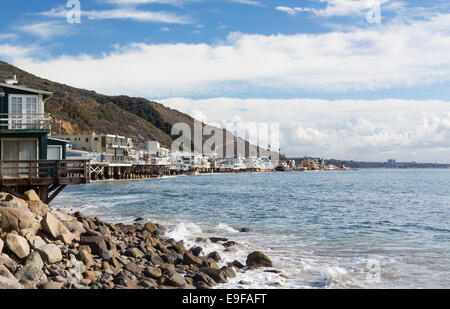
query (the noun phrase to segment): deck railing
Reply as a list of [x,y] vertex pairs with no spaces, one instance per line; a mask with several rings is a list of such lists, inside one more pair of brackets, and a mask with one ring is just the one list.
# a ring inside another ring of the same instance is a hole
[[28,184],[73,184],[88,183],[90,179],[90,175],[89,160],[19,160],[15,161],[0,161],[0,180],[3,185],[15,185],[27,183]]
[[50,117],[46,114],[0,114],[0,130],[50,130],[51,126],[50,125]]

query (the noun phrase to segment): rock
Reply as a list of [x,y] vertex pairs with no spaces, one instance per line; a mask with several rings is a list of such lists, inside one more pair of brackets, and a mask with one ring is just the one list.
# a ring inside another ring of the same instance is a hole
[[238,245],[238,243],[234,241],[229,241],[225,243],[222,245],[226,248],[228,248]]
[[207,285],[208,287],[212,287],[216,285],[217,283],[211,277],[206,274],[202,272],[198,272],[193,276],[194,283],[198,288],[198,283],[203,283]]
[[161,277],[162,275],[162,273],[160,269],[158,268],[149,266],[145,269],[144,274],[148,277],[155,279],[157,279]]
[[23,194],[24,200],[29,201],[40,201],[40,199],[39,197],[34,190],[28,190]]
[[240,285],[244,285],[248,286],[252,285],[252,282],[249,282],[247,281],[242,280],[240,281],[239,282]]
[[224,271],[211,268],[202,267],[198,270],[200,270],[200,272],[204,273],[210,277],[217,283],[227,283],[227,279],[226,274]]
[[25,263],[25,267],[26,266],[32,267],[39,270],[42,270],[44,266],[44,263],[40,255],[40,254],[35,251],[32,251],[28,257]]
[[40,286],[41,289],[50,290],[60,290],[63,286],[64,284],[60,282],[50,281]]
[[124,268],[132,273],[137,274],[141,274],[142,270],[141,269],[137,264],[133,262],[128,262],[130,263],[126,264]]
[[245,265],[244,265],[240,262],[236,260],[234,261],[228,265],[233,266],[239,269],[241,269],[245,268]]
[[165,263],[163,259],[160,256],[156,255],[152,255],[149,257],[146,258],[151,261],[154,265],[161,265]]
[[47,277],[43,271],[30,266],[26,266],[16,271],[14,275],[20,282],[25,281],[32,281],[39,282],[46,281]]
[[126,252],[128,256],[131,256],[136,258],[140,258],[144,256],[144,253],[137,248],[133,247],[135,248],[128,248]]
[[227,267],[225,266],[220,269],[223,270],[229,279],[230,278],[234,278],[236,277],[236,273],[233,269],[232,267]]
[[189,252],[185,252],[183,256],[183,260],[182,264],[185,265],[201,265],[203,261],[199,258],[194,256],[192,253],[193,252],[187,251]]
[[61,261],[62,259],[62,255],[61,251],[59,247],[53,244],[47,244],[38,248],[37,249],[41,256],[44,261],[50,264],[53,264]]
[[81,260],[87,267],[91,267],[91,266],[95,265],[95,262],[90,252],[90,250],[86,250],[84,247],[83,249],[81,249],[79,256]]
[[227,238],[213,237],[209,238],[209,239],[212,243],[223,242],[227,242],[228,240]]
[[265,254],[259,251],[255,251],[248,255],[246,262],[246,265],[250,267],[273,267],[272,262]]
[[30,254],[30,247],[27,241],[24,237],[14,234],[11,233],[7,235],[6,239],[6,243],[9,249],[10,250],[20,259],[22,259],[26,257]]
[[15,231],[19,232],[20,230],[33,228],[36,222],[33,217],[32,213],[28,211],[28,212],[21,209],[8,207],[0,207],[0,227],[3,232],[10,232]]
[[6,268],[12,272],[15,271],[15,270],[17,266],[15,262],[7,255],[3,253],[3,254],[0,255],[0,265],[4,265]]
[[41,224],[44,230],[51,236],[55,239],[58,239],[62,241],[66,244],[71,244],[74,238],[74,237],[61,221],[58,220],[52,213],[48,212],[43,219],[42,218]]
[[107,247],[104,238],[97,236],[88,236],[82,235],[80,238],[80,245],[86,245],[90,247],[92,253],[97,255],[101,254],[102,249],[103,250],[107,250]]
[[180,287],[181,287],[187,284],[187,283],[183,276],[177,273],[174,273],[170,278],[165,281],[165,283],[171,286]]
[[14,281],[18,281],[12,274],[9,269],[5,266],[4,265],[0,265],[0,276],[2,276]]
[[141,280],[139,284],[140,285],[145,288],[148,289],[157,289],[158,287],[157,283],[153,279],[149,278],[144,278],[146,279]]
[[175,244],[171,247],[171,249],[180,254],[184,253],[186,250],[186,249],[183,243],[180,242]]
[[247,228],[243,227],[245,228],[241,228],[240,227],[239,232],[243,233],[247,233],[251,231],[249,230],[251,229]]
[[203,250],[202,248],[198,246],[196,246],[192,247],[189,251],[191,251],[194,256],[198,257],[201,253]]
[[222,259],[218,252],[214,251],[215,252],[211,252],[207,257],[212,259],[216,262],[220,262]]
[[4,243],[2,239],[0,239],[0,253],[1,255],[4,245]]
[[171,264],[162,264],[160,267],[161,270],[163,274],[168,276],[170,277],[175,271],[175,266]]
[[19,283],[18,282],[7,278],[2,276],[0,276],[0,290],[15,289],[23,289],[23,286]]
[[40,247],[46,245],[46,243],[41,237],[37,236],[36,237],[30,238],[28,240],[31,247],[35,250],[36,250]]
[[82,223],[77,221],[65,221],[63,222],[62,222],[65,226],[73,235],[75,239],[75,240],[80,241],[80,235],[86,232],[86,229],[84,228]]
[[39,200],[40,201],[31,201],[28,203],[28,207],[29,209],[35,216],[40,217],[44,217],[50,210],[50,206],[46,204]]
[[96,277],[95,272],[91,271],[85,271],[84,276],[85,274],[85,278],[90,280],[92,282],[97,282],[97,275]]
[[157,232],[163,233],[166,230],[158,224],[154,224],[154,223],[149,222],[144,225],[144,230],[146,230],[150,232],[150,233]]

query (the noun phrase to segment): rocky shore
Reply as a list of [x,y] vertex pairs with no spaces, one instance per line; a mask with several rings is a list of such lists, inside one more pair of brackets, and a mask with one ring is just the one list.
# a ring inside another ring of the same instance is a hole
[[[261,252],[257,251],[250,254],[244,264],[237,261],[218,267],[224,264],[218,252],[205,253],[199,245],[187,249],[183,242],[179,242],[164,236],[166,230],[163,226],[139,219],[132,225],[104,223],[98,218],[88,217],[79,212],[70,214],[62,210],[56,210],[41,201],[32,189],[19,198],[9,193],[0,193],[0,289],[197,289],[209,289],[226,282],[240,273],[262,267],[272,267],[272,263],[268,257]],[[198,241],[219,243],[225,246],[234,246],[234,242],[224,238],[198,239]]]

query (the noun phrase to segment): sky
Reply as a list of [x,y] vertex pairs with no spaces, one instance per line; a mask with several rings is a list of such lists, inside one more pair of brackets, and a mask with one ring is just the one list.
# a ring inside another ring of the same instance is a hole
[[450,2],[442,0],[428,1],[374,0],[104,0],[16,0],[3,2],[0,14],[0,59],[44,78],[110,95],[142,96],[190,114],[209,124],[243,128],[249,124],[280,124],[280,151],[290,156],[308,155],[329,158],[380,161],[389,160],[427,162],[450,162]]

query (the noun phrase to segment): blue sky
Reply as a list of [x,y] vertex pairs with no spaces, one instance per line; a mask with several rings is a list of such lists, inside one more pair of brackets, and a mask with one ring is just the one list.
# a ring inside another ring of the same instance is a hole
[[[447,1],[357,0],[284,0],[277,1],[239,0],[81,0],[81,23],[67,23],[67,0],[17,0],[1,3],[0,58],[35,74],[60,82],[109,94],[124,94],[157,100],[214,124],[223,124],[229,121],[242,124],[261,121],[281,122],[281,144],[287,154],[294,155],[307,154],[366,160],[384,160],[390,158],[421,161],[449,161],[450,118],[448,101],[450,81],[450,7]],[[368,20],[367,13],[375,18],[379,7],[381,20]]]

